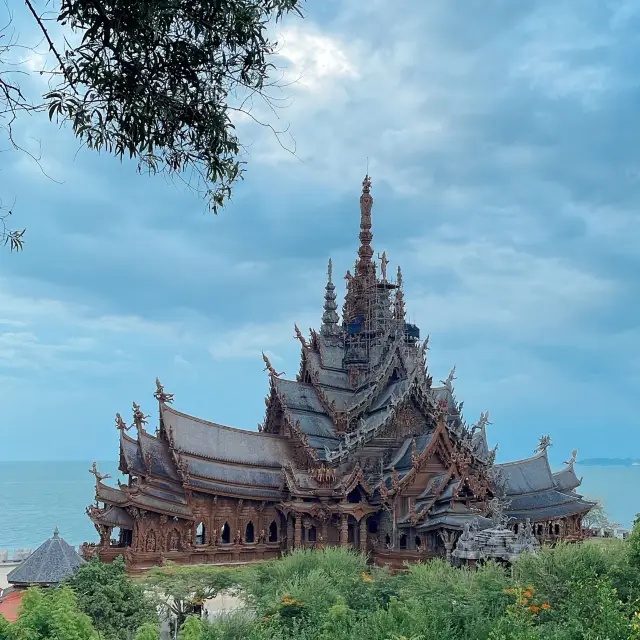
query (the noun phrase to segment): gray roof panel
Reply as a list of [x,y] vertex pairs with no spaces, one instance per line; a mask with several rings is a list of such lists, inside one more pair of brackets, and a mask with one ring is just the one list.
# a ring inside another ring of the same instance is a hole
[[272,500],[276,501],[281,500],[282,494],[281,490],[251,487],[251,488],[232,485],[228,485],[218,482],[194,478],[190,481],[190,486],[201,491],[226,494],[241,497],[257,498],[267,500]]
[[510,511],[506,513],[511,519],[523,521],[529,518],[535,522],[553,520],[588,512],[595,504],[579,499],[563,504],[550,506],[533,510],[517,511]]
[[574,502],[579,499],[575,496],[571,496],[553,489],[524,495],[514,496],[510,498],[510,503],[506,511],[521,511],[535,509]]
[[326,414],[311,413],[307,413],[290,409],[289,413],[293,421],[300,423],[300,428],[306,435],[318,436],[326,438],[334,438],[337,436],[335,426],[330,418]]
[[195,457],[183,456],[187,464],[190,475],[229,483],[267,488],[280,487],[282,482],[281,469],[264,469],[204,460]]
[[551,489],[555,486],[548,461],[546,450],[533,457],[523,460],[500,464],[496,464],[495,467],[501,470],[505,485],[507,495],[513,495],[529,493]]
[[283,463],[291,458],[290,446],[287,438],[281,436],[252,431],[236,429],[209,422],[180,413],[165,405],[161,405],[162,417],[165,428],[173,434],[174,446],[177,451],[194,454],[216,460],[263,466],[270,466],[280,468]]
[[140,431],[139,436],[140,448],[143,458],[149,455],[151,463],[151,474],[162,477],[174,480],[178,480],[178,475],[167,444],[161,440],[144,431]]
[[289,409],[306,411],[323,414],[326,412],[313,386],[309,384],[304,384],[300,382],[288,380],[280,378],[275,379],[276,390],[283,395],[285,404]]
[[100,515],[93,518],[96,522],[110,526],[128,529],[133,529],[133,520],[130,514],[124,509],[120,507],[110,506]]
[[120,440],[121,452],[124,458],[130,474],[137,475],[146,475],[146,470],[138,441],[132,439],[122,431],[121,433]]
[[52,538],[46,541],[39,547],[25,560],[7,575],[8,582],[12,584],[27,585],[31,584],[38,585],[56,585],[66,578],[72,576],[85,562],[67,542],[60,538],[56,528]]
[[571,465],[553,474],[553,479],[556,487],[561,491],[572,491],[581,485],[582,480],[578,478],[572,465]]

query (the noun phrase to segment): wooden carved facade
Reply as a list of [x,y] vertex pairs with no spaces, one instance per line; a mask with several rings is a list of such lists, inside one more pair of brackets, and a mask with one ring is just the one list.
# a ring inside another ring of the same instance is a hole
[[459,533],[471,519],[477,527],[490,527],[488,502],[495,496],[504,497],[510,527],[516,528],[530,518],[541,540],[580,539],[582,515],[593,506],[575,492],[580,483],[574,472],[575,454],[562,471],[552,474],[547,457],[548,438],[543,439],[533,458],[498,465],[487,443],[488,414],[482,414],[476,425],[468,426],[453,391],[454,371],[435,387],[426,362],[428,338],[421,343],[419,328],[406,322],[401,270],[393,282],[388,279],[386,253],[379,256],[380,266],[373,260],[370,181],[366,176],[361,197],[360,247],[354,273],[346,272],[347,290],[340,323],[330,260],[321,328],[305,337],[296,325],[295,334],[301,345],[301,365],[295,380],[284,379],[263,354],[269,381],[265,418],[258,431],[234,429],[175,411],[172,398],[157,379],[155,397],[159,406],[159,426],[155,436],[146,431],[147,417],[135,402],[130,426],[117,414],[115,423],[120,432],[120,469],[129,479],[115,488],[104,483],[94,464],[97,502],[86,510],[99,532],[100,543],[83,545],[85,555],[97,554],[106,561],[123,554],[131,570],[154,566],[167,559],[188,564],[260,561],[301,546],[345,545],[370,553],[376,561],[391,564],[449,554]]

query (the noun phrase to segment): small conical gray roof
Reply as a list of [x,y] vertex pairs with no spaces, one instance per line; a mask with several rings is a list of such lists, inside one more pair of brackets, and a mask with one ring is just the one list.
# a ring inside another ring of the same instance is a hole
[[81,565],[86,562],[77,554],[73,547],[60,537],[56,526],[52,538],[46,541],[18,566],[7,575],[7,580],[10,584],[27,585],[25,584],[46,585],[57,584],[66,578],[74,574]]

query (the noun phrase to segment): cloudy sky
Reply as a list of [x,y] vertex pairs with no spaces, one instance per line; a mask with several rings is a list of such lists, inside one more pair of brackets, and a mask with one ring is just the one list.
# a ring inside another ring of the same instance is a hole
[[[306,19],[291,19],[278,26],[279,60],[288,100],[270,123],[291,133],[282,143],[296,148],[295,156],[284,150],[270,132],[239,121],[249,171],[220,217],[211,216],[196,195],[159,177],[138,176],[133,165],[79,148],[71,133],[39,117],[23,117],[17,133],[24,145],[39,152],[47,175],[24,153],[3,152],[0,176],[2,198],[14,206],[17,224],[29,228],[24,254],[0,253],[0,379],[1,385],[0,460],[115,459],[117,454],[116,410],[128,420],[133,399],[157,421],[153,382],[158,375],[181,411],[249,430],[263,419],[267,379],[259,352],[268,351],[278,369],[293,377],[298,369],[299,345],[293,338],[293,321],[302,327],[319,326],[327,258],[333,257],[338,284],[357,256],[360,186],[368,161],[374,184],[374,248],[403,266],[410,319],[431,335],[430,370],[437,381],[457,364],[456,392],[471,422],[485,409],[491,410],[491,440],[500,442],[500,459],[530,455],[541,433],[552,434],[551,458],[559,463],[577,446],[581,457],[639,455],[640,251],[640,73],[640,2],[631,1],[395,0],[308,0]],[[15,20],[22,37],[38,40],[21,8]],[[30,90],[43,81],[36,73]]]

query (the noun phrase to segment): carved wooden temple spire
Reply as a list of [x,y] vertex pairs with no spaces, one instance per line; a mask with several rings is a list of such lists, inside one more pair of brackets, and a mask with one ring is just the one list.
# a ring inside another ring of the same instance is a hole
[[360,230],[359,234],[360,244],[358,252],[358,259],[355,266],[355,271],[352,278],[347,277],[348,281],[348,289],[345,304],[345,309],[350,316],[343,319],[348,323],[359,317],[366,319],[368,314],[369,300],[376,283],[376,267],[372,258],[374,253],[371,243],[373,238],[371,213],[373,204],[373,199],[371,195],[371,178],[367,175],[364,179],[362,185],[362,194],[360,198]]
[[120,470],[130,478],[127,485],[109,486],[94,464],[90,470],[96,479],[96,503],[86,510],[100,536],[100,544],[85,546],[82,553],[109,561],[122,554],[130,569],[140,571],[168,560],[181,564],[227,564],[273,558],[295,547],[314,547],[318,544],[352,546],[371,555],[376,562],[400,568],[408,560],[421,561],[436,554],[450,558],[458,535],[475,527],[480,531],[492,526],[487,502],[499,495],[510,503],[502,509],[510,527],[529,525],[541,541],[581,539],[581,516],[594,506],[574,490],[581,484],[574,471],[576,452],[561,471],[552,473],[547,455],[551,437],[543,436],[534,457],[498,465],[486,439],[487,411],[470,431],[463,419],[453,390],[454,370],[436,387],[426,369],[427,340],[421,342],[419,327],[406,321],[402,271],[398,267],[397,282],[387,278],[387,252],[378,255],[381,279],[377,277],[371,242],[371,179],[366,175],[360,199],[360,243],[355,268],[346,275],[347,290],[341,323],[338,318],[332,264],[329,260],[320,332],[310,328],[309,343],[295,324],[295,336],[301,344],[301,365],[295,380],[276,370],[266,352],[261,354],[269,380],[265,419],[258,431],[232,428],[183,413],[172,407],[173,398],[156,379],[161,428],[154,436],[145,429],[148,417],[135,402],[131,428],[116,414],[120,445]]
[[324,310],[322,318],[321,334],[326,337],[334,337],[340,335],[339,318],[337,312],[337,307],[335,290],[335,286],[332,280],[332,260],[329,258],[328,267],[328,277],[325,289],[324,303],[323,308]]
[[399,322],[404,322],[406,313],[404,300],[403,285],[403,278],[400,265],[398,265],[397,274],[397,286],[395,294],[394,307],[394,318]]

